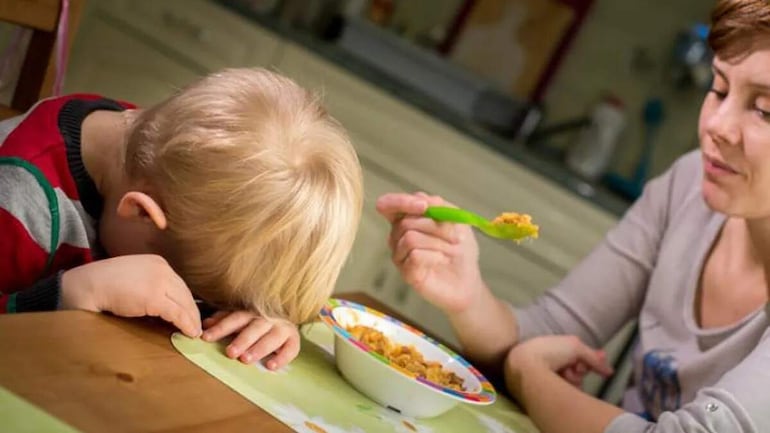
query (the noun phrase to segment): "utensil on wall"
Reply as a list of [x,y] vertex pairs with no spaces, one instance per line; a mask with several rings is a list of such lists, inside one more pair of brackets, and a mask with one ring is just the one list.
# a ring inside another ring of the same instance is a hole
[[641,194],[648,177],[650,170],[655,143],[659,131],[664,119],[664,105],[661,99],[653,97],[647,100],[643,109],[643,144],[640,156],[631,177],[627,178],[622,176],[617,173],[609,173],[604,180],[608,187],[628,199],[633,200],[637,199]]

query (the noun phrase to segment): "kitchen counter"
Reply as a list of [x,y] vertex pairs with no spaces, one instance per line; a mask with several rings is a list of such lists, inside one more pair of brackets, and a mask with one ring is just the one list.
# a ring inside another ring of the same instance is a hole
[[594,185],[586,183],[560,163],[544,158],[522,144],[497,134],[468,119],[464,118],[426,95],[418,89],[406,85],[363,61],[329,41],[322,40],[309,32],[286,25],[274,17],[257,13],[237,1],[212,0],[225,7],[286,39],[302,46],[397,98],[406,102],[482,144],[494,150],[503,156],[515,161],[589,202],[617,216],[621,216],[631,204],[600,185]]

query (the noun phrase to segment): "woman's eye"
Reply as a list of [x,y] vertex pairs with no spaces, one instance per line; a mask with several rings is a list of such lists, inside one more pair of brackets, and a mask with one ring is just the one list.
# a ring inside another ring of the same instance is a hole
[[716,88],[711,88],[710,91],[712,93],[720,100],[724,100],[727,96],[727,91],[723,91],[719,90]]
[[755,106],[756,111],[763,120],[768,121],[770,122],[770,110],[766,110]]

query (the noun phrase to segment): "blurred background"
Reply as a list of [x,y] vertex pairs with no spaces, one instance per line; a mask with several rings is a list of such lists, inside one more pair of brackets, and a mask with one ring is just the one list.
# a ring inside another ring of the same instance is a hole
[[[289,0],[283,2],[243,1],[240,7],[275,13],[281,21],[315,33],[336,43],[350,54],[427,95],[445,108],[474,121],[516,144],[524,144],[531,151],[566,168],[592,186],[603,186],[627,202],[637,197],[645,180],[665,169],[679,155],[697,146],[695,130],[700,101],[710,82],[710,54],[705,43],[710,2],[691,0],[640,2],[615,2],[607,0],[380,0],[323,1]],[[582,191],[590,195],[591,188],[583,186]]]
[[[434,335],[456,343],[447,320],[401,281],[384,240],[390,227],[374,210],[374,201],[382,192],[426,190],[489,217],[508,210],[529,213],[542,228],[539,240],[519,245],[479,237],[482,273],[491,289],[502,298],[521,306],[555,284],[595,246],[641,192],[644,183],[667,168],[678,156],[697,147],[696,127],[700,103],[711,79],[707,23],[712,2],[700,0],[259,0],[61,0],[70,7],[68,16],[56,26],[56,17],[44,17],[56,31],[34,34],[10,23],[0,26],[0,104],[20,100],[17,87],[43,77],[30,71],[57,71],[65,92],[96,93],[146,106],[158,102],[197,77],[225,67],[258,66],[271,68],[322,94],[330,112],[349,130],[364,170],[366,202],[356,244],[338,283],[337,292],[364,291],[392,307]],[[620,371],[614,382],[588,381],[585,389],[609,400],[616,400],[628,370],[624,360],[633,324],[619,331],[606,349]],[[37,5],[54,0],[9,0],[2,7],[22,7],[34,17]],[[30,102],[53,93],[50,89],[33,94]]]

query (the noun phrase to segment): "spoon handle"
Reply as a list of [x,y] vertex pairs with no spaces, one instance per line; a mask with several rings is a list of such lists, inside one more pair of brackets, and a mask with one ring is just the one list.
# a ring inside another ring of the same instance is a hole
[[423,215],[436,221],[440,221],[460,223],[472,225],[477,227],[481,227],[489,223],[485,218],[470,211],[458,208],[435,206],[429,206]]

